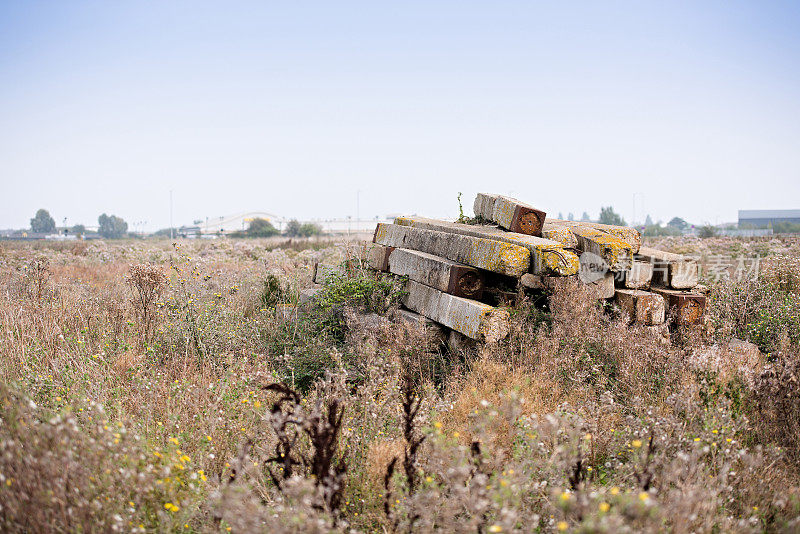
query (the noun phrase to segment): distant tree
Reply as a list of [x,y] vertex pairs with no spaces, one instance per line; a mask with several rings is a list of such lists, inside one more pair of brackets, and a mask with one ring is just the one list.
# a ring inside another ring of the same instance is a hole
[[614,208],[610,206],[608,207],[601,207],[599,223],[604,224],[619,226],[626,226],[625,220],[618,214],[612,209]]
[[31,231],[38,233],[53,233],[56,228],[56,223],[47,210],[43,209],[39,209],[30,221]]
[[677,228],[666,226],[668,227],[661,226],[661,224],[653,224],[651,225],[646,225],[642,232],[642,235],[649,236],[664,236],[679,235],[682,233]]
[[654,223],[650,215],[648,213],[647,217],[646,215],[645,226],[652,226]]
[[582,215],[581,220],[583,222],[589,222],[591,221],[590,217],[588,213],[584,211]]
[[313,223],[303,223],[300,228],[300,237],[308,237],[322,234],[323,232],[322,228],[320,225]]
[[300,235],[302,225],[297,219],[293,219],[288,222],[284,232],[285,235],[291,237],[299,237]]
[[774,233],[800,233],[800,224],[786,221],[776,222],[771,225]]
[[676,228],[682,232],[688,230],[690,225],[683,219],[678,217],[673,217],[667,224],[668,227]]
[[575,220],[574,215],[573,213],[569,212],[567,216],[567,220],[572,221],[574,221]]
[[70,230],[71,233],[75,235],[80,236],[84,235],[86,233],[86,229],[84,225],[80,224],[78,224],[73,226]]
[[110,216],[104,213],[98,217],[98,223],[99,225],[98,232],[101,237],[109,239],[118,239],[123,237],[127,234],[128,226],[127,222],[115,215]]
[[558,214],[558,219],[563,219],[563,214],[564,213],[560,212]]
[[717,236],[718,232],[717,228],[709,224],[706,224],[700,228],[699,233],[699,237],[703,238],[707,238]]
[[272,224],[269,220],[261,218],[256,218],[251,220],[245,233],[246,237],[270,237],[281,233]]

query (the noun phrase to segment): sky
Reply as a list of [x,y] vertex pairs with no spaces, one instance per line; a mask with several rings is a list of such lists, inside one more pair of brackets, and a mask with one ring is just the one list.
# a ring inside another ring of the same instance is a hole
[[171,190],[175,225],[247,211],[260,211],[303,220],[361,215],[365,218],[393,214],[457,217],[459,191],[468,215],[476,191],[511,195],[549,213],[598,216],[601,206],[612,206],[628,220],[683,218],[697,224],[735,221],[739,209],[800,209],[800,2],[434,2],[220,2],[0,1],[0,228],[26,228],[37,209],[47,208],[58,223],[95,225],[100,213],[115,214],[150,231],[169,226]]

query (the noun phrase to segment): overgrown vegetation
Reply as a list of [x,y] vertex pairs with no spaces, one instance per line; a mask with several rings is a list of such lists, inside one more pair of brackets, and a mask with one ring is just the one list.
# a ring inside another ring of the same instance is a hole
[[[11,532],[87,531],[182,532],[792,532],[800,529],[800,353],[797,324],[800,281],[797,244],[786,240],[787,255],[772,255],[756,281],[722,280],[714,286],[705,328],[671,332],[627,325],[601,309],[579,283],[542,301],[524,298],[515,303],[511,337],[497,345],[447,352],[436,333],[391,319],[403,282],[361,271],[338,249],[268,250],[256,240],[238,242],[193,242],[183,246],[91,244],[79,254],[64,246],[10,245],[0,251],[0,529]],[[300,302],[315,260],[348,265],[352,270],[330,281],[312,300]],[[744,242],[711,238],[701,244],[737,248]]]

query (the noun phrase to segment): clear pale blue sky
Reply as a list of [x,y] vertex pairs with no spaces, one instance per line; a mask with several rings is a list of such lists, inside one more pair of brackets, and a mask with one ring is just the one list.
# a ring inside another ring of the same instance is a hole
[[508,192],[553,214],[586,211],[596,217],[601,205],[612,205],[630,221],[635,193],[638,213],[666,220],[676,215],[697,223],[735,220],[739,208],[800,208],[800,2],[406,2],[391,4],[383,2],[40,2],[4,0],[0,10],[0,227],[25,227],[38,207],[48,208],[58,222],[94,224],[100,212],[116,213],[130,222],[147,219],[149,229],[169,226],[169,189],[175,189],[175,224],[251,209],[302,218],[356,215],[356,193],[360,190],[362,217],[403,212],[436,216],[457,214],[456,193],[463,190],[468,208],[476,191]]

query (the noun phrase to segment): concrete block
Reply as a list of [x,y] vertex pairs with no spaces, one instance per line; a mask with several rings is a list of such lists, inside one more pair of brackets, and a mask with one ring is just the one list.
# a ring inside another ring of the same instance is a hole
[[592,222],[580,221],[572,221],[559,219],[547,218],[545,221],[545,228],[564,227],[582,226],[591,228],[601,231],[619,239],[629,245],[634,254],[641,248],[641,233],[634,228],[630,227],[610,225]]
[[602,277],[586,284],[589,288],[595,292],[598,299],[606,299],[613,298],[615,294],[614,274],[610,272],[606,272]]
[[698,285],[698,266],[696,261],[688,257],[658,250],[647,247],[641,247],[635,259],[653,264],[653,285],[676,289],[690,289]]
[[502,196],[497,196],[494,205],[492,220],[501,227],[513,232],[527,235],[542,236],[542,229],[546,216],[544,212],[513,198]]
[[507,336],[509,331],[509,315],[506,310],[500,309],[472,300],[447,294],[414,281],[410,280],[406,286],[407,293],[403,300],[404,306],[411,310],[437,322],[472,339],[489,342],[499,341]]
[[573,284],[579,283],[585,285],[591,294],[598,299],[604,299],[613,298],[615,293],[614,284],[614,277],[613,273],[607,272],[599,277],[589,281],[583,279],[578,275],[567,277],[541,277],[542,283],[546,289],[554,293],[562,292],[569,289]]
[[541,276],[532,274],[531,273],[527,273],[520,278],[522,286],[529,289],[544,289],[545,287]]
[[653,266],[651,263],[638,260],[633,260],[630,270],[621,272],[620,277],[617,279],[619,287],[629,289],[646,289],[650,287],[653,274]]
[[477,193],[473,206],[473,211],[476,218],[482,219],[487,222],[493,221],[494,208],[497,195],[482,193]]
[[446,332],[447,329],[438,323],[427,318],[417,313],[404,309],[396,309],[392,315],[392,320],[396,323],[411,329],[422,330],[425,334],[427,341],[432,345],[437,345],[446,342],[447,335]]
[[530,273],[548,276],[569,276],[578,272],[579,265],[577,255],[566,249],[558,242],[538,237],[506,231],[495,226],[483,225],[471,225],[421,217],[399,217],[394,221],[397,225],[482,238],[498,241],[524,247],[530,251]]
[[475,268],[443,258],[419,251],[397,248],[389,255],[389,272],[402,276],[406,276],[410,279],[450,294],[473,299],[480,299],[485,285],[485,279],[483,274]]
[[384,272],[388,272],[388,264],[389,256],[394,249],[394,247],[388,247],[376,243],[366,244],[366,249],[364,253],[364,261],[370,268]]
[[706,297],[703,293],[685,291],[673,290],[655,286],[650,289],[664,299],[669,318],[677,325],[692,325],[702,323],[706,304]]
[[447,344],[452,352],[469,354],[473,355],[477,353],[478,348],[477,347],[476,341],[452,329],[447,336]]
[[542,230],[542,237],[561,243],[564,248],[571,249],[578,249],[578,241],[574,234],[565,226],[554,225],[546,221]]
[[659,295],[645,291],[633,289],[620,289],[616,291],[616,300],[623,312],[627,314],[631,321],[648,326],[657,325],[663,323],[665,319],[665,314],[664,299]]
[[391,224],[379,224],[375,231],[374,242],[386,246],[416,250],[489,271],[515,277],[519,277],[529,270],[531,258],[530,251],[525,247],[495,240]]
[[615,272],[629,270],[632,262],[632,249],[628,244],[621,240],[602,231],[586,226],[575,225],[569,227],[577,239],[578,243],[578,249],[584,252],[590,252],[603,259],[607,265],[608,269]]
[[439,326],[439,324],[430,319],[412,311],[404,309],[398,309],[394,311],[392,318],[397,322],[402,322],[402,323],[425,327]]

